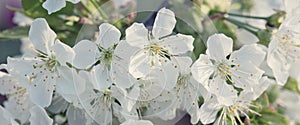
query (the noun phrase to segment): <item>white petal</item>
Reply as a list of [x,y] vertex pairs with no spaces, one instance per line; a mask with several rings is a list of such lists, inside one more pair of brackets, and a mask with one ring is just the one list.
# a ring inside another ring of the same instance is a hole
[[8,100],[4,102],[4,107],[12,114],[10,115],[14,117],[14,119],[17,119],[23,124],[27,122],[30,115],[29,110],[32,105],[33,105],[28,96],[28,93],[23,93],[25,94],[19,93],[21,94],[17,93],[16,95],[10,96]]
[[[50,105],[52,100],[53,92],[55,84],[56,81],[53,79],[49,79],[51,78],[44,80],[44,79],[47,75],[46,75],[43,75],[38,77],[32,81],[32,84],[28,90],[30,95],[30,98],[34,104],[38,105],[42,107],[46,107]],[[51,75],[48,75],[49,78]]]
[[73,47],[74,50],[76,55],[73,61],[73,66],[77,67],[75,68],[84,69],[89,68],[91,66],[96,62],[98,57],[99,57],[99,52],[98,48],[96,44],[90,41],[86,40],[82,40]]
[[[49,27],[47,22],[46,20],[42,18],[38,18],[33,21],[29,31],[29,38],[32,42],[35,48],[36,49],[43,52],[44,53],[48,54],[49,52],[49,47],[53,45],[55,40],[57,36],[53,30]],[[51,1],[53,0],[49,0],[47,1]]]
[[255,100],[267,89],[268,89],[269,86],[275,83],[275,81],[270,79],[268,77],[264,77],[260,79],[260,82],[261,83],[252,85],[252,86],[253,89],[246,89],[241,92],[239,96],[242,100],[250,101]]
[[21,85],[27,88],[29,84],[28,78],[24,76],[31,75],[33,76],[32,73],[36,74],[34,70],[35,70],[33,66],[35,63],[39,61],[28,59],[30,60],[24,60],[20,58],[12,58],[8,57],[7,59],[8,63],[8,70],[11,75],[18,79],[18,81],[23,81],[19,83],[21,84]]
[[128,102],[126,106],[127,106],[127,111],[131,111],[133,107],[136,103],[136,100],[138,100],[138,98],[140,95],[140,88],[138,86],[134,86],[130,91],[128,94],[128,98],[131,100],[128,100]]
[[201,83],[201,84],[205,84],[205,83],[209,78],[214,71],[214,67],[208,56],[206,55],[201,54],[198,60],[192,65],[191,70],[193,76],[195,80]]
[[75,56],[75,53],[73,49],[67,45],[63,43],[58,40],[56,42],[50,49],[53,50],[53,51],[55,55],[56,60],[63,66],[68,66],[66,65],[67,61],[69,63],[71,63]]
[[[292,64],[289,72],[290,73],[290,77],[291,77],[297,80],[300,85],[300,76],[299,72],[300,66],[300,60]],[[300,90],[300,86],[298,86],[299,88]]]
[[14,123],[17,123],[12,119],[14,119],[11,115],[11,113],[6,110],[6,109],[1,106],[0,107],[0,124],[3,125],[19,125]]
[[174,62],[178,64],[178,68],[179,68],[181,74],[186,74],[190,73],[190,66],[191,66],[193,61],[192,60],[190,57],[175,57],[174,56],[175,60]]
[[205,100],[204,104],[200,107],[200,119],[203,124],[209,124],[215,121],[215,120],[217,116],[217,114],[221,107],[219,107],[218,102],[215,98],[211,98],[213,99]]
[[104,65],[100,65],[102,64],[96,66],[91,70],[91,74],[92,82],[95,88],[96,89],[100,91],[105,91],[108,87],[112,85],[111,74],[108,68]]
[[255,66],[253,63],[249,62],[243,62],[239,64],[238,65],[229,70],[232,74],[231,78],[234,83],[234,86],[245,89],[251,87],[251,84],[258,84],[258,82],[261,78],[264,72],[264,71]]
[[283,85],[286,84],[287,80],[289,76],[289,72],[288,71],[290,67],[290,64],[286,63],[281,59],[278,53],[279,52],[276,52],[272,53],[268,53],[267,62],[269,66],[272,70],[274,76],[276,80],[279,85]]
[[139,23],[133,23],[131,26],[126,29],[126,41],[132,46],[140,48],[144,48],[144,44],[145,45],[149,44],[148,35],[148,29],[143,25],[145,24]]
[[163,92],[165,90],[166,82],[166,77],[163,71],[161,71],[161,69],[162,68],[154,67],[149,70],[147,74],[144,78],[142,78],[138,85],[142,85],[147,86],[143,88],[143,93],[140,93],[142,97],[149,97],[146,99],[141,99],[143,100],[154,99],[154,98],[159,96],[161,92]]
[[164,74],[166,78],[166,84],[165,89],[169,90],[174,89],[172,88],[176,85],[179,74],[178,64],[176,64],[169,60],[165,61],[162,61],[161,66],[162,67],[160,67]]
[[148,52],[147,50],[143,50],[136,53],[136,54],[131,57],[129,65],[129,73],[131,73],[135,78],[139,78],[144,77],[148,72],[149,74],[149,72],[151,68],[151,58],[153,57],[150,57]]
[[134,120],[130,119],[122,123],[120,124],[122,125],[152,125],[154,124],[150,121],[146,120]]
[[[68,102],[72,103],[77,102],[77,94],[81,94],[85,89],[85,80],[79,76],[75,70],[67,67],[60,67],[59,66],[58,71],[60,75],[60,78],[57,79],[57,85],[56,92],[63,96]],[[75,87],[80,88],[80,89],[75,90]]]
[[192,36],[180,34],[176,34],[178,35],[168,37],[161,40],[160,43],[161,41],[160,45],[169,51],[167,52],[174,55],[176,55],[185,53],[189,51],[193,51],[193,44],[194,38]]
[[51,119],[43,108],[39,106],[35,106],[31,108],[30,111],[31,115],[29,120],[31,125],[51,125],[53,124],[53,120]]
[[258,66],[264,61],[266,54],[266,53],[263,49],[262,47],[257,44],[249,44],[251,45],[246,45],[242,46],[239,50],[233,52],[231,56],[230,55],[230,60],[234,60],[235,63],[241,63],[243,61],[250,61],[257,66]]
[[97,44],[101,44],[99,45],[105,49],[108,49],[110,47],[114,47],[112,46],[120,41],[121,34],[119,30],[115,27],[113,25],[106,23],[104,23],[99,26],[99,35],[96,41]]
[[209,91],[214,94],[215,94],[219,103],[224,105],[229,106],[233,105],[237,98],[237,92],[232,86],[227,84],[225,80],[221,79],[218,77],[215,78],[211,80],[210,79],[209,87]]
[[113,59],[111,69],[113,82],[115,82],[116,86],[123,88],[128,88],[134,83],[130,82],[133,77],[129,72],[129,64],[131,55],[133,55],[138,49],[129,45],[126,41],[120,41],[120,42],[117,46],[114,52],[115,56]]
[[193,124],[197,124],[200,118],[201,114],[199,113],[201,113],[199,107],[198,108],[198,104],[197,100],[195,101],[194,101],[192,106],[189,110],[188,108],[188,113],[190,114],[191,118],[191,123]]
[[16,86],[19,86],[17,85],[18,83],[13,77],[8,74],[4,73],[0,71],[0,93],[3,95],[9,94],[13,94],[13,93],[17,92]]
[[48,14],[50,14],[58,11],[66,6],[66,1],[64,0],[47,0],[42,4],[43,8],[45,8],[48,12]]
[[66,115],[68,120],[68,124],[71,125],[84,125],[86,122],[85,115],[85,111],[81,109],[77,108],[76,108],[73,106],[69,106],[68,111],[67,109]]
[[49,70],[47,67],[43,66],[34,68],[33,65],[38,65],[42,63],[44,63],[37,60],[29,59],[11,59],[13,58],[9,59],[9,63],[8,68],[12,70],[16,70],[14,75],[16,75],[22,82],[29,92],[32,102],[43,107],[49,106],[51,102],[54,88],[56,81],[57,75]]
[[207,41],[207,49],[206,53],[213,59],[216,60],[220,60],[225,59],[227,55],[229,55],[232,51],[233,47],[233,43],[232,39],[228,37],[223,34],[215,34],[211,36],[210,36]]
[[116,57],[120,60],[121,60],[126,63],[129,63],[130,59],[131,56],[135,54],[138,50],[140,50],[139,48],[131,46],[127,41],[123,40],[121,40],[116,47],[114,51],[114,55],[116,55]]
[[133,83],[130,81],[134,78],[128,71],[128,63],[126,63],[120,60],[121,61],[114,61],[111,67],[112,76],[111,76],[113,81],[116,85],[116,86],[126,89],[124,88],[128,88],[131,87]]
[[158,39],[164,36],[170,35],[172,32],[174,28],[176,23],[175,14],[171,10],[164,8],[163,8],[158,11],[155,21],[153,25],[153,29],[152,32],[154,37]]

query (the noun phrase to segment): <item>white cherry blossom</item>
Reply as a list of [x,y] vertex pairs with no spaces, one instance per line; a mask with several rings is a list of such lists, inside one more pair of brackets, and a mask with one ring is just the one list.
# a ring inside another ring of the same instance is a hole
[[[244,116],[249,119],[248,113],[253,113],[258,115],[260,114],[250,108],[255,106],[251,104],[251,101],[256,100],[270,85],[274,83],[275,82],[271,80],[266,77],[262,77],[264,78],[261,78],[259,84],[252,84],[252,86],[253,90],[243,90],[239,96],[236,95],[235,99],[234,99],[232,104],[228,105],[222,101],[218,101],[217,97],[213,95],[209,98],[206,99],[204,103],[200,108],[200,119],[203,124],[216,123],[214,124],[223,125],[227,125],[228,123],[228,117],[229,119],[233,125],[243,124],[243,121],[239,117]],[[220,115],[217,116],[217,113],[221,110]]]
[[92,67],[91,74],[89,78],[92,82],[95,88],[102,91],[106,90],[110,86],[111,86],[114,81],[117,85],[119,80],[126,88],[130,86],[122,83],[130,83],[131,82],[121,81],[127,79],[121,79],[128,76],[125,75],[127,70],[126,66],[127,62],[126,62],[125,58],[120,58],[119,54],[123,54],[118,51],[122,50],[127,49],[124,43],[126,41],[120,41],[121,33],[117,28],[112,25],[107,23],[104,23],[99,26],[99,35],[96,42],[85,40],[81,41],[73,47],[74,51],[75,51],[76,55],[73,61],[74,66],[80,69],[88,69]]
[[192,62],[191,58],[187,57],[177,57],[176,59],[178,63],[180,71],[179,77],[178,78],[177,85],[173,88],[176,93],[178,102],[178,108],[184,110],[185,110],[190,114],[191,118],[191,123],[194,124],[198,123],[200,116],[198,100],[200,95],[198,94],[202,94],[202,96],[205,96],[204,92],[205,94],[206,90],[205,89],[200,83],[196,82],[192,76],[190,67],[192,64]]
[[[251,84],[258,84],[258,82],[264,72],[264,71],[258,68],[258,67],[265,58],[265,52],[259,47],[255,44],[242,46],[242,48],[236,51],[232,52],[232,47],[233,43],[232,39],[222,34],[216,34],[211,36],[210,36],[207,42],[207,48],[206,54],[201,54],[198,60],[193,64],[192,69],[192,74],[195,79],[196,80],[204,85],[210,93],[215,94],[217,97],[218,101],[226,103],[228,105],[232,105],[235,98],[236,98],[237,94],[233,87],[234,86],[239,88],[246,89],[251,89]],[[229,81],[232,86],[227,83]]]
[[[123,100],[118,98],[123,98],[124,94],[119,95],[118,93],[121,92],[114,86],[110,86],[112,87],[105,89],[107,90],[98,90],[94,88],[92,83],[88,80],[84,81],[86,88],[84,92],[80,94],[78,94],[78,97],[83,108],[87,113],[89,117],[91,117],[96,123],[105,125],[107,124],[111,124],[113,116],[115,113],[120,114],[119,110],[117,110],[120,105],[122,105],[122,101],[117,101],[119,100]],[[84,71],[80,71],[79,74],[82,77],[86,77],[84,78],[90,77],[87,75],[91,75],[88,72]],[[76,88],[77,90],[82,88]]]
[[172,35],[173,28],[175,27],[176,22],[175,18],[175,14],[170,10],[165,8],[158,11],[152,30],[150,32],[143,24],[135,23],[126,30],[126,41],[132,46],[139,48],[131,58],[129,66],[129,72],[136,78],[140,78],[146,76],[147,72],[148,72],[153,68],[161,68],[161,71],[165,74],[167,86],[166,86],[169,90],[176,83],[178,75],[178,71],[177,67],[176,60],[174,60],[173,56],[183,54],[189,51],[193,51],[193,43],[194,39],[192,36],[180,34]]
[[14,119],[18,119],[22,124],[27,122],[29,118],[30,114],[29,110],[33,105],[33,104],[29,98],[29,93],[25,87],[16,80],[18,79],[9,74],[4,73],[0,72],[0,93],[7,96],[8,98],[8,100],[4,102],[5,109],[9,111]]
[[291,64],[296,62],[296,61],[300,60],[300,35],[299,37],[300,32],[299,27],[300,29],[299,6],[298,8],[294,10],[291,14],[294,16],[290,16],[285,19],[281,25],[276,33],[272,35],[272,38],[270,43],[269,44],[267,62],[270,68],[272,69],[274,77],[275,77],[277,82],[279,85],[283,85],[286,83],[289,76],[289,71],[291,68]]
[[47,23],[45,19],[39,18],[34,21],[31,26],[29,33],[29,37],[35,48],[36,53],[34,55],[30,54],[26,54],[21,58],[8,58],[8,70],[12,71],[11,74],[16,76],[20,81],[24,82],[25,88],[29,91],[29,95],[32,102],[43,107],[49,106],[52,99],[53,91],[57,85],[60,86],[66,83],[57,83],[57,79],[63,79],[58,72],[58,69],[62,66],[67,66],[67,62],[71,62],[74,57],[74,52],[70,47],[56,39],[56,35],[50,28]]

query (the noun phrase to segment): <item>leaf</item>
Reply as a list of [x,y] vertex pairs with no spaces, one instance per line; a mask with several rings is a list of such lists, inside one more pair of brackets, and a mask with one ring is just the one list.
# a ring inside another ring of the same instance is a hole
[[27,15],[33,18],[44,17],[42,16],[47,15],[47,11],[42,7],[42,2],[43,4],[44,0],[22,0],[22,6],[26,14]]
[[272,124],[287,125],[289,125],[289,121],[284,115],[280,114],[277,112],[273,112],[273,111],[269,109],[265,109],[267,110],[263,110],[263,111],[259,113],[262,115],[260,119],[259,120]]
[[296,93],[300,94],[300,92],[297,80],[293,79],[294,78],[289,77],[287,82],[283,88],[291,91]]
[[3,30],[5,31],[0,32],[0,39],[18,39],[23,38],[28,36],[29,28],[29,26],[22,26],[18,27],[15,27],[11,29]]

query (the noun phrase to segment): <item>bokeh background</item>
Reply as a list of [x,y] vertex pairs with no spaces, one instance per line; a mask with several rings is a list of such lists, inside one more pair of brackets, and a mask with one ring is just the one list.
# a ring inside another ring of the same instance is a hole
[[[6,29],[14,27],[15,25],[12,20],[14,15],[14,12],[8,9],[7,10],[7,6],[21,8],[21,0],[0,0],[0,31],[2,31]],[[6,58],[9,56],[16,56],[20,54],[20,48],[21,44],[20,40],[6,40],[0,39],[0,63],[6,63]]]

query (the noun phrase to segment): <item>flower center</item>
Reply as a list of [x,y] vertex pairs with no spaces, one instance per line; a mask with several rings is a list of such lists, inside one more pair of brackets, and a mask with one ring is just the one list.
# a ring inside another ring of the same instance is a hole
[[228,78],[228,76],[232,76],[232,73],[230,72],[231,66],[229,65],[224,61],[220,62],[216,62],[216,71],[217,75],[221,78],[225,78],[224,79]]

